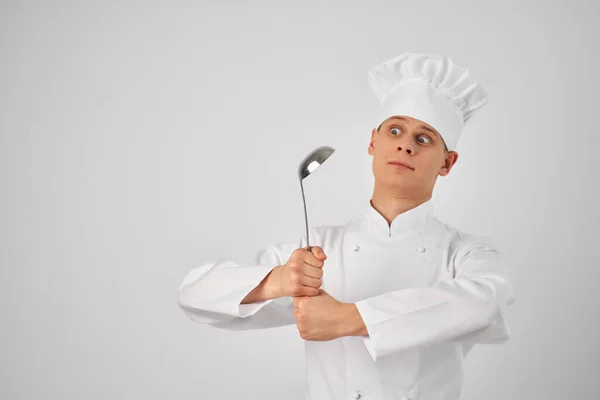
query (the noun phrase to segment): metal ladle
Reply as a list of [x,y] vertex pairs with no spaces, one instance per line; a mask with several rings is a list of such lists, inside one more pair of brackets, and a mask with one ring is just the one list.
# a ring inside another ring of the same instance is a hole
[[309,228],[307,214],[306,203],[303,185],[303,179],[312,173],[332,155],[335,151],[335,149],[329,146],[321,146],[310,153],[303,159],[298,168],[298,173],[302,194],[304,208],[306,231],[307,247],[307,251],[311,252],[311,247],[309,244]]

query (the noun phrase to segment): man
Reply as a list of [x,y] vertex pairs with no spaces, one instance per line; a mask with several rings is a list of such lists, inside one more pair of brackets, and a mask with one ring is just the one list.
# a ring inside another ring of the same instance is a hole
[[247,263],[219,260],[197,267],[186,276],[180,288],[179,305],[192,320],[229,330],[266,328],[294,324],[305,341],[307,376],[307,399],[318,400],[366,399],[379,400],[405,399],[444,400],[458,399],[461,391],[464,358],[475,343],[502,343],[510,337],[503,311],[514,299],[506,267],[489,238],[463,232],[441,222],[433,216],[432,193],[437,177],[447,175],[457,160],[456,145],[465,123],[487,100],[487,95],[466,69],[447,57],[407,53],[372,67],[368,81],[382,104],[382,112],[371,134],[368,151],[373,158],[374,187],[372,197],[361,216],[339,226],[320,226],[312,228],[310,234],[317,245],[307,252],[305,236],[296,243],[273,245],[259,252],[255,260]]

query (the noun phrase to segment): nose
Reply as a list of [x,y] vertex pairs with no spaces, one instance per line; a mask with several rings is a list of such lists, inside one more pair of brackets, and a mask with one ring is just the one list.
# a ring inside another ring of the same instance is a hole
[[403,135],[396,137],[397,151],[400,152],[406,151],[407,154],[412,155],[415,153],[415,149],[413,140],[412,139],[409,135]]
[[397,150],[400,152],[405,151],[410,155],[414,154],[414,150],[410,143],[406,143],[404,144],[398,145]]

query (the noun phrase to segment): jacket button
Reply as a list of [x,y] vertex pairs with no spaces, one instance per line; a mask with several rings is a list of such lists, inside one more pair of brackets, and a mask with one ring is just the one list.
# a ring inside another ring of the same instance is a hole
[[426,250],[424,246],[421,246],[417,249],[419,253],[424,253]]
[[353,249],[355,252],[359,250],[359,248],[360,248],[358,244],[355,244],[353,248]]

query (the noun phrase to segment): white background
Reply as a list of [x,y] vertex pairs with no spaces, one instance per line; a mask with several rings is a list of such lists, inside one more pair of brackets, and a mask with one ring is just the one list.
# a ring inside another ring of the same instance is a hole
[[366,71],[374,64],[407,51],[446,54],[470,69],[487,91],[491,100],[468,124],[458,145],[459,160],[449,176],[439,179],[433,196],[438,218],[460,229],[490,236],[509,261],[517,297],[508,317],[514,338],[503,346],[477,346],[467,361],[463,400],[599,398],[600,338],[598,222],[598,125],[598,4],[592,1],[470,1],[443,2],[411,1],[211,2],[132,2],[3,1],[0,6],[0,353],[0,399],[303,399],[303,344],[294,326],[259,331],[229,332],[190,322],[176,304],[179,286],[187,271],[215,257],[244,260],[271,243],[294,240],[304,233],[304,215],[296,168],[301,159],[317,146],[330,145],[338,150],[305,184],[310,225],[340,224],[364,211],[370,197],[373,182],[367,146],[379,105],[367,85]]

